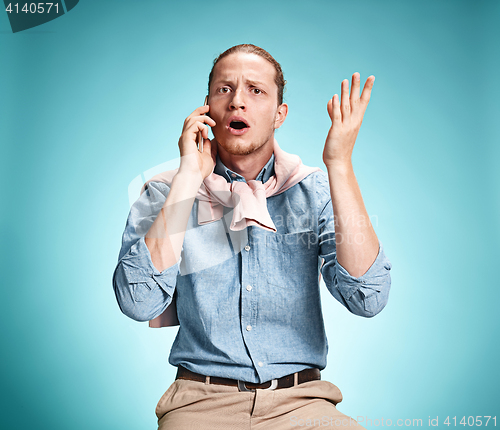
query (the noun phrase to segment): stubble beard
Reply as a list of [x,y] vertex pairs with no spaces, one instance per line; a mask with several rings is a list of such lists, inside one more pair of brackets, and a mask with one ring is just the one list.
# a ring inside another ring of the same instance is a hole
[[234,143],[222,142],[215,136],[218,143],[227,152],[233,155],[238,155],[242,156],[244,155],[248,155],[256,151],[262,147],[271,140],[273,140],[274,127],[273,129],[272,127],[268,135],[257,141],[253,141],[247,145],[241,145],[241,143]]

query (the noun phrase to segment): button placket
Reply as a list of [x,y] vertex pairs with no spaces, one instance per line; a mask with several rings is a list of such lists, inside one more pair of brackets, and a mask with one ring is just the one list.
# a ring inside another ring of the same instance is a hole
[[[249,324],[252,320],[253,314],[253,305],[251,295],[242,297],[242,302],[241,323],[247,333],[251,331],[253,327]],[[251,291],[253,286],[247,281],[251,279],[246,279],[251,272],[249,269],[249,256],[248,252],[241,253],[242,263],[242,287],[244,286],[246,291]],[[248,245],[243,249],[247,250]]]

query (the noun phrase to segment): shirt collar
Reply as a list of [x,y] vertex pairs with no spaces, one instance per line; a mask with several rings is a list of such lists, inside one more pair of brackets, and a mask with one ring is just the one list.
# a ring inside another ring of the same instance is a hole
[[[222,162],[217,153],[216,160],[216,164],[213,172],[225,178],[228,182],[232,183],[234,181],[246,182],[245,178],[237,173],[227,168]],[[262,181],[264,183],[271,178],[274,174],[274,160],[275,158],[273,153],[268,161],[257,176],[256,180]]]

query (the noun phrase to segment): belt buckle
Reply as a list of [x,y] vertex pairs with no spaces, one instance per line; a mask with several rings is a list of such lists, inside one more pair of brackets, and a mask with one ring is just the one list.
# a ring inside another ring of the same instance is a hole
[[[238,380],[237,381],[237,385],[240,392],[246,391],[247,392],[254,392],[257,390],[255,389],[248,389],[246,386],[244,381]],[[278,383],[277,379],[273,379],[272,381],[271,379],[271,383],[270,387],[269,387],[264,390],[274,390],[278,387]]]

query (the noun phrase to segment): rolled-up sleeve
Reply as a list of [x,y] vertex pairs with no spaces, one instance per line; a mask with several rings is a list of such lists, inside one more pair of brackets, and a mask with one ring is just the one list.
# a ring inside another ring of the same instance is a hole
[[326,187],[327,197],[324,193],[324,189],[319,193],[326,201],[319,218],[319,241],[320,257],[324,260],[321,268],[321,272],[325,283],[331,294],[352,313],[365,317],[371,317],[379,313],[387,305],[391,283],[390,271],[392,266],[385,254],[381,243],[379,241],[379,250],[376,259],[366,273],[359,277],[354,277],[337,261],[333,211],[328,187]]
[[350,275],[347,271],[335,258],[336,274],[336,280],[330,285],[329,289],[333,294],[332,290],[336,285],[349,310],[353,313],[361,316],[370,317],[376,315],[384,308],[388,301],[390,286],[391,282],[390,275],[391,264],[385,255],[382,246],[379,241],[379,251],[376,260],[365,274],[360,277],[356,278]]
[[134,204],[130,211],[122,240],[122,245],[119,256],[119,260],[113,275],[113,286],[116,298],[121,311],[127,316],[137,321],[150,321],[165,311],[171,302],[175,289],[180,260],[174,265],[160,272],[154,267],[149,250],[145,244],[144,237],[163,205],[169,190],[165,184],[159,183],[150,183],[147,189]]

